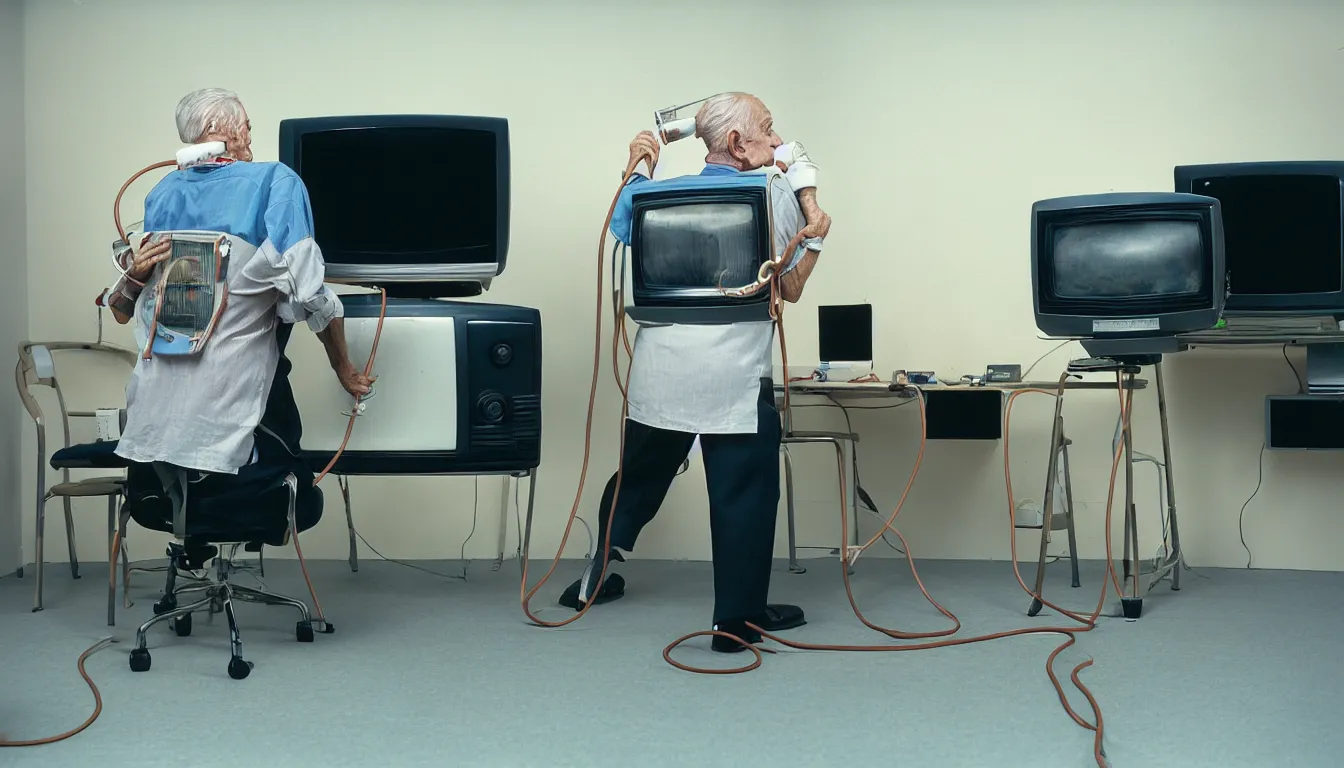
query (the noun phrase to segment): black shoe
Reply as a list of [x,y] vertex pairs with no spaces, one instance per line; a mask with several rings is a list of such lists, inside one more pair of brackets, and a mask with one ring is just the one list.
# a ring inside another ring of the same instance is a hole
[[[734,635],[751,644],[761,643],[763,639],[761,634],[747,626],[748,622],[768,633],[784,631],[806,625],[803,609],[797,606],[782,604],[772,604],[766,606],[765,612],[749,620],[731,620],[720,622],[713,629]],[[712,637],[712,650],[723,653],[734,653],[746,650],[745,646],[732,639],[716,635]]]
[[[623,597],[625,592],[625,583],[623,577],[608,570],[607,578],[599,591],[595,582],[601,576],[602,562],[599,558],[593,558],[589,563],[582,577],[567,588],[562,594],[558,601],[560,605],[577,611],[582,610],[583,604],[591,601],[597,606]],[[619,551],[612,549],[610,553],[610,559],[620,563],[625,561]]]
[[785,604],[771,604],[766,606],[765,613],[755,618],[752,622],[766,632],[776,632],[785,631],[803,626],[806,622],[803,610],[797,606]]
[[[762,642],[762,635],[746,626],[746,620],[729,620],[715,624],[713,630],[736,636],[747,643],[754,645]],[[725,653],[738,653],[746,650],[746,646],[734,639],[714,634],[711,639],[711,649],[716,652]]]

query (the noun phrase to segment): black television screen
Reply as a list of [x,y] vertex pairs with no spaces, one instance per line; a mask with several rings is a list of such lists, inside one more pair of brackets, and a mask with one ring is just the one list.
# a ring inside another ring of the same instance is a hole
[[1291,161],[1178,166],[1174,171],[1176,191],[1204,195],[1221,201],[1226,259],[1228,297],[1226,307],[1229,313],[1344,313],[1344,162],[1313,162]]
[[1286,175],[1282,176],[1240,176],[1204,179],[1198,185],[1198,193],[1219,199],[1223,207],[1226,258],[1233,294],[1300,294],[1344,291],[1344,259],[1341,255],[1341,186],[1339,178],[1315,175]]
[[280,159],[300,176],[308,191],[313,212],[315,235],[328,266],[327,279],[366,284],[484,281],[503,273],[508,247],[510,192],[510,153],[507,121],[497,118],[432,115],[379,115],[287,119],[280,123]]
[[496,137],[488,132],[449,129],[408,127],[314,132],[302,137],[300,173],[308,190],[313,210],[316,238],[329,262],[340,263],[394,254],[399,263],[457,263],[493,260],[496,234]]

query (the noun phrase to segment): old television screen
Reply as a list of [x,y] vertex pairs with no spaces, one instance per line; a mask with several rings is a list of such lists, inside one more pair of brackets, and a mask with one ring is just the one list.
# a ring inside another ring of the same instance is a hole
[[1051,278],[1052,294],[1060,302],[1121,306],[1126,313],[1142,313],[1170,309],[1174,302],[1199,304],[1207,301],[1210,278],[1200,220],[1191,218],[1166,220],[1136,216],[1127,220],[1082,221],[1050,227]]
[[[761,263],[770,258],[770,243],[763,198],[754,190],[744,189],[740,191],[716,190],[710,195],[694,191],[671,192],[666,196],[653,195],[635,204],[632,248],[636,272],[632,275],[636,302],[645,305],[680,305],[724,302],[719,288],[735,288],[754,283]],[[768,291],[761,291],[752,300],[768,299]]]
[[1216,322],[1222,308],[1222,262],[1217,200],[1190,195],[1122,193],[1045,201],[1036,205],[1033,246],[1038,327],[1049,335],[1090,336],[1099,333],[1148,335],[1208,329]]
[[321,118],[285,121],[281,130],[282,159],[305,181],[313,210],[315,235],[328,264],[470,265],[496,263],[502,271],[507,252],[509,204],[509,152],[507,123],[502,119],[440,116],[391,116],[383,117]]
[[1344,311],[1344,163],[1245,163],[1209,166],[1189,166],[1177,168],[1177,189],[1217,198],[1222,203],[1229,295],[1226,306],[1230,311],[1256,312]]

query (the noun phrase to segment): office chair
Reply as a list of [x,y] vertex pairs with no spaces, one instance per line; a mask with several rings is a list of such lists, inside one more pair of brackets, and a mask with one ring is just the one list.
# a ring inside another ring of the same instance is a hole
[[[242,641],[233,603],[238,601],[293,608],[301,615],[295,630],[298,642],[313,642],[316,631],[329,634],[335,630],[321,615],[314,619],[304,601],[236,583],[230,577],[250,569],[236,559],[239,549],[260,554],[264,546],[283,546],[320,521],[323,504],[322,492],[313,485],[311,472],[282,443],[258,429],[256,441],[258,461],[240,469],[237,475],[209,474],[163,465],[133,465],[128,475],[126,505],[133,520],[144,527],[172,534],[175,540],[168,545],[169,564],[164,595],[153,607],[155,616],[139,626],[129,661],[132,671],[147,671],[151,664],[146,635],[154,625],[170,621],[177,636],[186,637],[192,633],[192,615],[198,612],[225,613],[230,635],[229,677],[245,679],[254,665],[242,657]],[[198,599],[182,605],[178,598],[199,592]],[[177,585],[179,576],[198,579],[197,583]],[[207,564],[213,561],[214,579],[208,577]]]
[[[135,352],[109,344],[81,342],[24,342],[19,346],[16,379],[18,394],[36,429],[37,444],[34,572],[35,578],[33,612],[43,610],[45,505],[52,499],[59,498],[63,501],[70,569],[74,579],[80,578],[71,499],[106,497],[108,505],[108,538],[109,552],[116,530],[121,529],[121,552],[125,556],[125,516],[118,520],[117,505],[123,494],[124,478],[121,473],[129,463],[114,454],[116,442],[72,444],[71,418],[94,418],[97,412],[70,410],[57,373],[56,356],[77,352],[125,363],[132,370],[136,360]],[[46,486],[47,438],[45,415],[31,389],[35,386],[47,386],[55,392],[61,419],[63,443],[49,458],[50,466],[62,474],[61,481],[51,486]],[[119,474],[74,480],[70,476],[70,469],[92,469],[115,470]],[[109,589],[108,626],[115,625],[115,583]],[[131,606],[128,594],[130,567],[128,561],[122,569],[126,608]]]

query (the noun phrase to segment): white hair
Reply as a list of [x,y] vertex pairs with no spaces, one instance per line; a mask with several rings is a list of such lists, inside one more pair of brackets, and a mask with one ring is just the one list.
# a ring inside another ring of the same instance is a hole
[[231,91],[217,88],[206,88],[191,92],[181,99],[176,108],[176,123],[180,140],[188,144],[196,143],[210,133],[240,131],[246,122],[246,113],[237,95]]
[[760,129],[754,123],[757,113],[758,99],[750,94],[739,92],[728,92],[711,97],[702,106],[696,116],[696,135],[703,140],[710,153],[727,152],[728,135],[735,130],[745,137],[753,136]]

